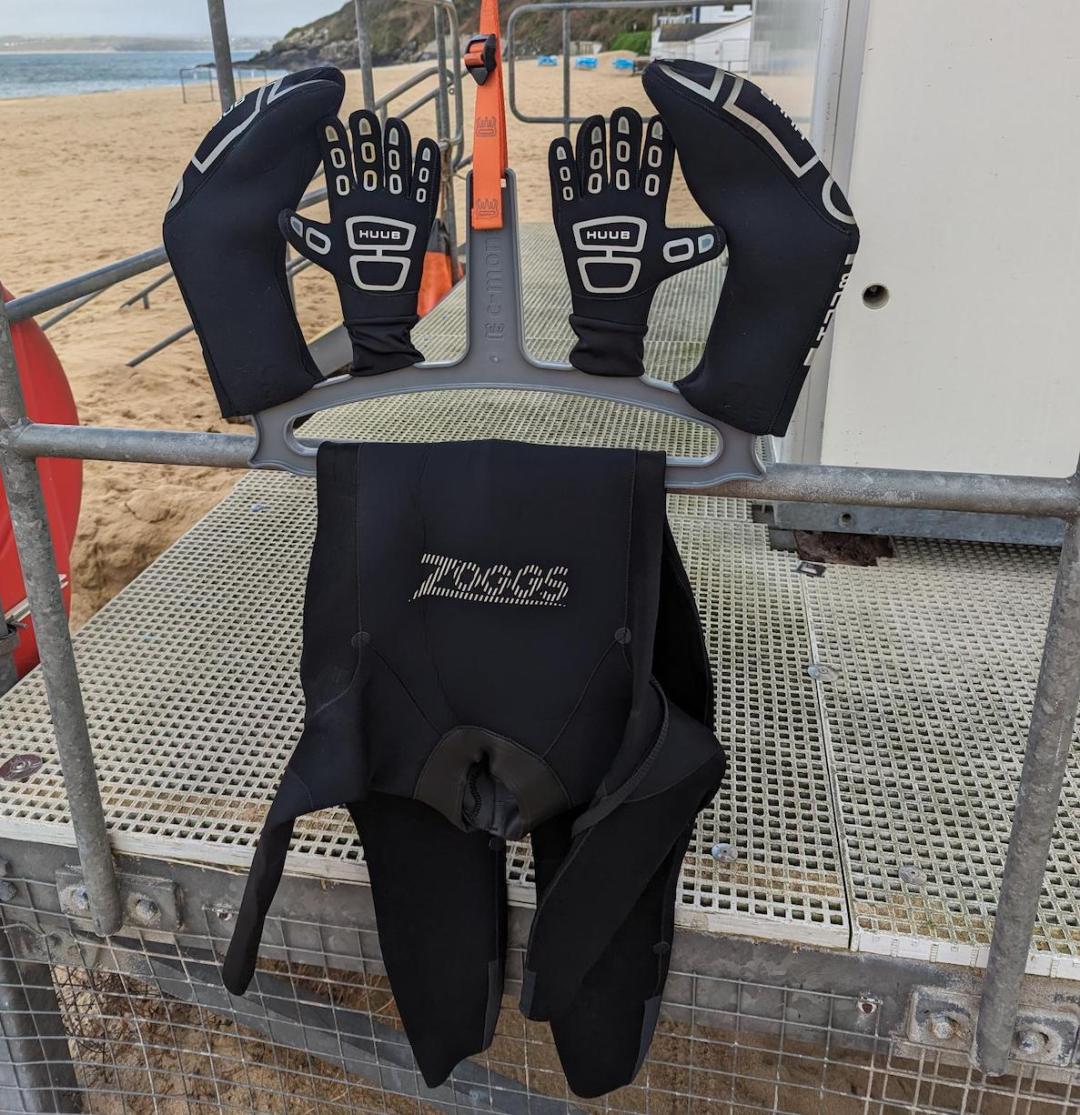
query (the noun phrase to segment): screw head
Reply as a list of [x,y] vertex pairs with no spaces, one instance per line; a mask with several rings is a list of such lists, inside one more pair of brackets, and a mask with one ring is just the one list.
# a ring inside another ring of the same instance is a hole
[[16,897],[17,891],[15,884],[8,880],[0,880],[0,902],[7,902],[12,900]]
[[39,771],[43,764],[42,756],[35,753],[16,754],[0,765],[0,779],[17,782],[26,781]]
[[837,671],[832,667],[824,663],[819,663],[815,662],[808,665],[805,672],[813,680],[824,683],[835,681],[838,676]]
[[916,887],[923,887],[927,882],[927,878],[926,874],[914,865],[905,864],[900,866],[898,873],[899,878],[901,882],[909,886]]
[[161,919],[161,911],[157,902],[146,896],[138,897],[133,906],[133,914],[136,921],[141,925],[151,927],[159,923]]
[[718,842],[711,846],[710,853],[713,858],[719,862],[728,863],[734,862],[739,858],[737,850],[729,843],[725,842]]
[[1047,1048],[1049,1041],[1047,1034],[1040,1030],[1032,1028],[1027,1028],[1018,1032],[1015,1043],[1017,1050],[1025,1055],[1032,1056],[1043,1053]]
[[930,1035],[937,1040],[942,1041],[950,1040],[956,1037],[959,1029],[955,1019],[945,1013],[939,1013],[930,1017],[927,1023],[927,1029]]

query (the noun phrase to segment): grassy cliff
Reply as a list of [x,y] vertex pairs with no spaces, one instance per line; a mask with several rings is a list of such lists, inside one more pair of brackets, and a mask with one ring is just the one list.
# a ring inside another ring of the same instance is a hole
[[[355,8],[352,0],[348,0],[339,10],[289,32],[284,38],[257,56],[257,62],[274,68],[299,69],[319,62],[354,68],[357,62]],[[406,0],[365,0],[374,61],[378,64],[416,60],[434,37],[431,6]],[[653,13],[627,5],[608,11],[581,11],[572,15],[571,29],[574,40],[598,40],[608,49],[620,34],[650,29]],[[545,13],[523,17],[515,29],[521,54],[557,53],[561,40],[561,14]],[[480,0],[458,0],[457,8],[463,33],[475,33]],[[501,10],[504,21],[512,10],[527,0],[503,0]]]

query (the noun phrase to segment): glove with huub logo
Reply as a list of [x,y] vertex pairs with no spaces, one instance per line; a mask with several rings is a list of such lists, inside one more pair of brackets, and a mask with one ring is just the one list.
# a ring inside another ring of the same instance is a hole
[[424,356],[411,343],[410,332],[418,320],[417,303],[427,245],[438,205],[440,169],[438,146],[430,139],[421,139],[414,154],[409,130],[402,120],[389,118],[384,128],[375,114],[364,109],[349,116],[352,150],[340,120],[329,118],[318,126],[329,200],[330,222],[326,224],[306,219],[289,209],[281,212],[278,224],[284,236],[299,253],[334,276],[353,350],[352,375],[380,374],[421,362]]
[[575,151],[566,139],[555,139],[548,152],[554,219],[571,288],[573,311],[568,319],[579,339],[569,356],[572,366],[594,375],[640,376],[643,372],[643,340],[648,328],[648,313],[657,287],[664,279],[719,256],[725,245],[724,233],[715,227],[669,229],[665,222],[666,204],[674,167],[674,147],[659,116],[644,125],[636,110],[625,107],[614,110],[607,128],[602,116],[591,117],[580,126]]

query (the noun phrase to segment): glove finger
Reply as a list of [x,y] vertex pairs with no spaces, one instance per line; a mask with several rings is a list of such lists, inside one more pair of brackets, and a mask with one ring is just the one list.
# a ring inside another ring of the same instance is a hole
[[332,247],[329,226],[303,218],[292,209],[283,209],[278,216],[278,225],[282,234],[290,245],[300,254],[310,261],[325,267]]
[[588,195],[597,194],[607,187],[607,160],[605,120],[601,115],[590,116],[581,126],[577,136],[576,157],[582,193]]
[[579,185],[576,165],[573,150],[568,140],[564,138],[557,138],[549,145],[549,171],[553,210],[557,210],[559,203],[571,203],[579,197],[578,189]]
[[322,121],[319,126],[319,139],[331,208],[336,200],[347,197],[354,186],[354,182],[348,156],[348,142],[344,128],[339,120],[331,117]]
[[726,242],[726,237],[722,230],[714,226],[669,230],[669,236],[663,246],[662,253],[668,277],[716,258],[723,252]]
[[417,145],[412,176],[412,196],[417,203],[429,205],[433,215],[438,205],[441,173],[440,152],[437,144],[429,138],[423,138]]
[[615,109],[610,120],[610,143],[611,181],[616,190],[625,191],[635,188],[638,181],[639,161],[641,152],[642,120],[640,114],[634,109],[626,106]]
[[349,118],[349,127],[352,138],[356,180],[361,190],[371,192],[382,188],[384,175],[382,141],[382,128],[378,116],[370,110],[362,109],[352,113]]
[[397,118],[389,118],[384,129],[384,154],[386,187],[389,193],[396,196],[408,196],[411,191],[411,170],[412,148],[411,134],[405,122]]
[[656,199],[661,211],[665,210],[674,167],[674,144],[660,116],[654,116],[648,122],[642,156],[640,175],[641,188],[648,197]]

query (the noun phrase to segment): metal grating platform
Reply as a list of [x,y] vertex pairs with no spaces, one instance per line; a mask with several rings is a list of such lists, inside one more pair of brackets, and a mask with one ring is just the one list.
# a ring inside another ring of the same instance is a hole
[[[897,543],[896,557],[869,569],[830,568],[825,577],[803,581],[815,660],[829,667],[818,684],[845,849],[855,949],[955,963],[985,966],[999,879],[1005,855],[1056,568],[1056,550],[904,539]],[[1080,979],[1080,773],[1074,760],[1066,780],[1029,967],[1033,973]]]
[[[671,522],[698,595],[717,671],[719,720],[732,771],[715,805],[704,812],[683,871],[679,922],[700,929],[977,964],[983,960],[1053,576],[1051,552],[968,544],[900,543],[898,557],[871,570],[832,566],[820,580],[798,575],[795,556],[773,551],[743,502],[681,496],[670,499]],[[270,473],[252,475],[83,629],[76,641],[103,794],[116,848],[133,854],[245,868],[269,800],[300,729],[302,706],[297,674],[302,590],[314,522],[314,483]],[[702,427],[627,407],[536,393],[444,392],[383,400],[317,415],[304,431],[376,439],[500,437],[607,445],[633,444],[696,454],[709,449]],[[0,783],[0,836],[72,844],[41,680],[35,673],[0,702],[0,760],[27,750],[45,755],[45,767],[26,783]],[[1080,979],[1075,901],[1080,867],[1075,815],[1078,783],[1074,769],[1066,793],[1031,970]],[[704,337],[723,271],[717,265],[695,280],[683,275],[660,292],[649,342],[651,369],[672,379],[689,367]],[[565,285],[550,232],[526,229],[526,330],[536,355],[556,359],[569,349]],[[364,879],[362,855],[345,812],[324,812],[299,824],[287,870],[335,880]],[[450,357],[464,345],[461,293],[455,293],[421,324],[420,347],[433,359]],[[512,897],[523,904],[531,898],[529,849],[523,844],[511,858]],[[834,668],[832,680],[813,681],[806,669],[815,660]]]

